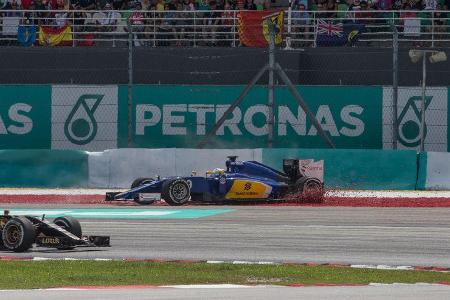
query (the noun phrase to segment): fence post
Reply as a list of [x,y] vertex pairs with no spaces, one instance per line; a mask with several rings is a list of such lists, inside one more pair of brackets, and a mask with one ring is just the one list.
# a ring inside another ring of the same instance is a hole
[[131,148],[132,142],[132,95],[133,89],[132,91],[133,81],[133,41],[134,43],[133,36],[132,27],[128,18],[127,22],[128,32],[128,90],[127,99],[128,101],[127,105],[128,109],[127,122],[127,127],[128,131],[127,138],[127,146]]
[[431,12],[432,16],[432,40],[431,47],[434,47],[435,45],[434,32],[435,34],[434,18],[434,12]]
[[393,86],[392,90],[393,96],[392,94],[393,103],[392,101],[393,109],[393,149],[397,149],[398,133],[398,54],[399,56],[398,49],[398,32],[395,24],[390,24],[393,31]]
[[154,11],[152,12],[153,18],[153,47],[156,47],[157,32],[156,23],[156,12]]
[[288,24],[286,41],[286,45],[285,50],[289,50],[293,49],[291,47],[292,22],[292,0],[289,0],[288,17]]
[[233,20],[232,37],[232,47],[236,47],[236,10],[234,10],[233,13]]
[[194,31],[193,38],[193,47],[196,47],[196,24],[197,26],[196,22],[197,24],[196,15],[196,11],[194,11],[193,14],[194,15],[193,20],[193,27]]

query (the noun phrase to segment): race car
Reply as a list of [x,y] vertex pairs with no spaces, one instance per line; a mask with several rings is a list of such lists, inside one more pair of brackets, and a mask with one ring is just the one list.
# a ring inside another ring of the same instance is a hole
[[299,159],[283,159],[283,173],[256,161],[238,161],[236,156],[229,156],[225,164],[226,169],[216,169],[206,172],[206,176],[197,176],[193,174],[187,177],[147,178],[137,178],[131,185],[131,189],[124,192],[107,192],[105,201],[134,201],[140,204],[150,204],[162,198],[167,204],[175,206],[183,205],[192,200],[198,202],[206,202],[223,203],[229,200],[274,200],[285,199],[286,196],[294,194],[312,195],[314,197],[321,197],[323,193],[323,181],[318,178],[306,176],[300,167]]
[[0,249],[4,249],[16,252],[23,252],[28,250],[35,244],[39,247],[55,248],[61,250],[69,250],[78,247],[110,247],[110,236],[83,236],[81,226],[78,220],[70,216],[58,217],[51,222],[44,217],[40,218],[29,216],[11,216],[6,209],[2,215],[0,215]]

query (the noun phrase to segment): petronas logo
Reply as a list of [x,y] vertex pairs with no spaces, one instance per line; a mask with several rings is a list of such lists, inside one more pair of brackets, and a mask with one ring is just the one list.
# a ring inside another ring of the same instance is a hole
[[83,145],[87,144],[93,140],[97,133],[98,125],[96,120],[94,114],[104,96],[100,94],[85,94],[80,96],[75,105],[69,114],[67,119],[64,124],[64,133],[68,140],[74,144],[79,145]]
[[[405,106],[401,112],[398,119],[399,128],[398,129],[398,134],[399,140],[404,146],[411,147],[416,147],[420,145],[421,137],[421,125],[420,127],[422,116],[421,106],[422,98],[419,96],[414,96],[409,98]],[[432,96],[425,96],[425,112],[432,101]],[[424,132],[424,139],[427,134],[427,126],[425,121]]]

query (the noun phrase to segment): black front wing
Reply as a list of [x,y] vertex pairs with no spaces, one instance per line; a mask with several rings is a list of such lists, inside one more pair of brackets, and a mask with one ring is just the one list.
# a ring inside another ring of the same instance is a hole
[[84,236],[81,238],[77,238],[75,239],[71,237],[67,236],[37,236],[35,242],[38,247],[43,247],[63,249],[67,249],[77,247],[110,247],[110,236]]

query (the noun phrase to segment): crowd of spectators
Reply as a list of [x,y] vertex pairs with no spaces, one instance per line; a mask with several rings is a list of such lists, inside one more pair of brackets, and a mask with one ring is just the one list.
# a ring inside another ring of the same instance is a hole
[[[221,43],[220,40],[231,40],[231,27],[236,25],[235,14],[231,11],[240,9],[257,10],[271,9],[272,0],[7,0],[0,0],[0,17],[17,18],[21,24],[58,27],[69,25],[73,26],[73,32],[111,32],[120,29],[125,32],[129,31],[128,23],[132,26],[132,30],[136,38],[136,45],[141,44],[139,40],[147,40],[151,38],[146,33],[146,26],[157,27],[159,43],[164,44],[174,44],[178,46],[183,46],[183,36],[192,31],[194,25],[199,28],[200,40],[208,39],[211,44]],[[197,21],[193,21],[193,11],[202,11],[195,14]],[[218,30],[221,34],[218,38],[217,34]],[[22,10],[26,10],[25,14]]]
[[[233,18],[237,16],[232,10],[260,10],[271,9],[274,4],[280,4],[279,0],[124,0],[0,0],[0,16],[20,18],[20,24],[45,25],[59,27],[69,25],[73,26],[75,32],[107,32],[116,31],[121,23],[123,32],[129,31],[128,23],[131,25],[137,41],[150,39],[146,26],[157,27],[159,36],[165,39],[159,43],[181,46],[185,45],[183,39],[192,31],[194,26],[200,28],[201,37],[213,44],[221,44],[221,40],[232,40],[231,28],[237,24]],[[448,10],[450,6],[450,0],[292,0],[293,9],[292,22],[294,32],[299,32],[310,35],[313,27],[311,10],[316,18],[344,18],[351,14],[361,22],[369,24],[378,22],[377,18],[370,19],[378,12],[376,17],[380,17],[380,11],[399,10],[400,19],[419,17],[424,20],[429,16],[433,17],[431,21],[421,20],[423,26],[433,24],[437,31],[447,30],[447,13],[436,11],[443,10]],[[204,11],[196,13],[197,21],[193,21],[191,11]],[[18,10],[28,10],[24,13]]]

